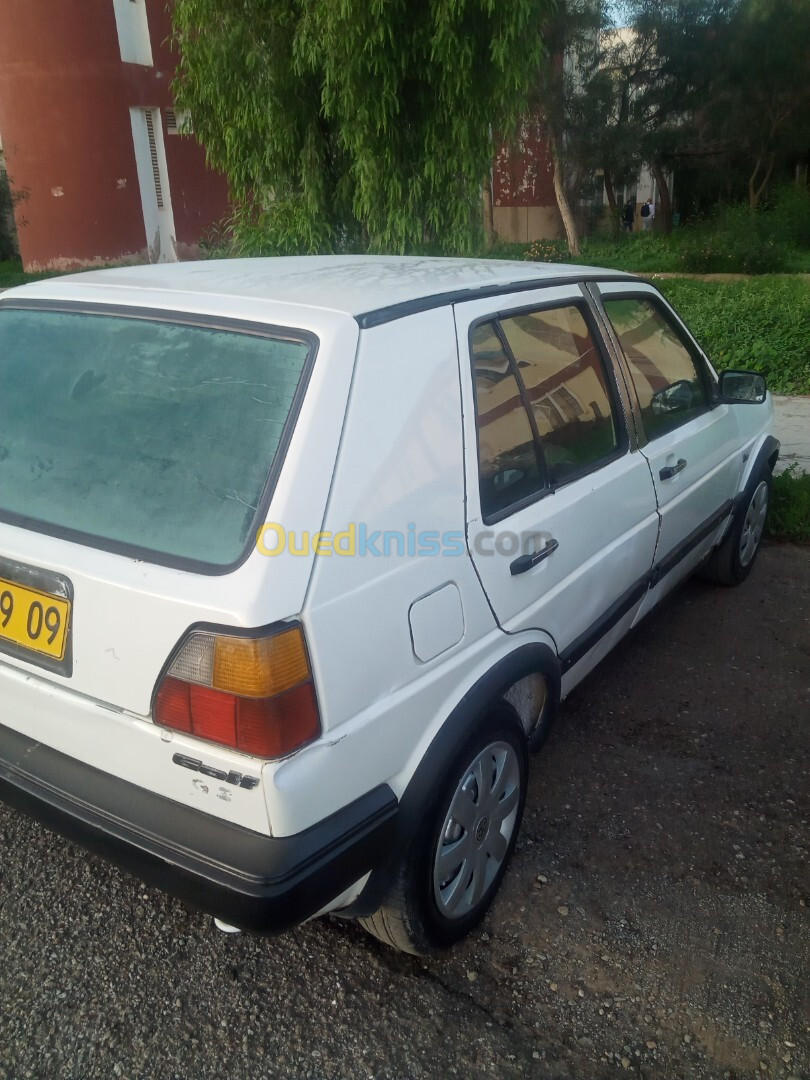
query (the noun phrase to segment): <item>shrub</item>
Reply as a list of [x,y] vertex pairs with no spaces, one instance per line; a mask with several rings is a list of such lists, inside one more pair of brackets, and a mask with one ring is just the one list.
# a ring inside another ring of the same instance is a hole
[[774,233],[782,242],[801,249],[810,249],[810,191],[805,187],[790,182],[778,188],[773,200],[774,207],[769,216],[772,221]]
[[289,199],[270,202],[262,207],[240,207],[225,224],[232,244],[232,253],[237,256],[255,256],[325,254],[334,252],[334,238],[329,225],[313,216],[300,200]]
[[481,257],[504,260],[524,260],[527,256],[527,245],[523,243],[499,241],[481,251]]
[[13,198],[7,175],[2,163],[2,152],[0,152],[0,261],[14,260],[18,255],[13,225]]
[[552,239],[538,239],[531,243],[524,253],[524,259],[530,261],[550,262],[554,263],[566,261],[569,255],[566,241],[558,238]]
[[773,273],[784,269],[789,258],[785,245],[774,232],[770,215],[760,210],[752,211],[746,206],[723,208],[713,219],[685,228],[681,237],[681,265],[690,273],[735,273],[758,274]]
[[795,463],[787,469],[774,477],[771,506],[768,519],[767,532],[772,539],[805,543],[810,543],[810,475],[799,470]]

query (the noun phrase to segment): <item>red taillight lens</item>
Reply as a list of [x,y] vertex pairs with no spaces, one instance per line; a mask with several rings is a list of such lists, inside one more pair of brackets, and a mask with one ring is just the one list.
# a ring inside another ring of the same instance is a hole
[[[157,724],[180,731],[260,757],[273,758],[285,756],[316,737],[320,732],[320,719],[307,653],[300,626],[257,644],[255,639],[228,638],[197,634],[191,636],[179,653],[159,687],[155,700],[154,719]],[[222,656],[228,656],[227,678],[218,678]],[[216,682],[227,684],[227,689],[218,688]]]

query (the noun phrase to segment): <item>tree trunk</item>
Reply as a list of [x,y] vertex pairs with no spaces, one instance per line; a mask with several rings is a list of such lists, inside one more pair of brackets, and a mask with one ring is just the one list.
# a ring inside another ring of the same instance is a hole
[[493,197],[492,192],[491,177],[488,173],[483,180],[482,189],[482,198],[483,220],[486,247],[490,248],[496,243],[496,234],[494,224]]
[[757,186],[757,177],[763,164],[762,156],[757,160],[755,168],[749,179],[749,206],[751,210],[756,209],[764,192],[770,180],[774,165],[774,154],[768,156],[768,165],[762,182]]
[[669,188],[664,171],[659,162],[653,161],[651,164],[651,169],[655,178],[661,202],[661,216],[663,231],[667,234],[671,232],[672,224],[672,206]]
[[576,225],[564,188],[561,165],[555,136],[549,131],[548,139],[553,165],[553,182],[558,208],[562,218],[570,254],[579,257],[580,251]]
[[616,219],[618,211],[615,195],[615,191],[612,176],[608,169],[604,167],[603,176],[604,185],[612,220]]

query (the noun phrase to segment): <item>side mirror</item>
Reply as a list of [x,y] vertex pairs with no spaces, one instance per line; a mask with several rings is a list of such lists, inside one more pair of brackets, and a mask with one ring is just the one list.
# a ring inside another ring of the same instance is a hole
[[654,393],[651,402],[651,407],[653,415],[664,415],[689,409],[693,403],[693,391],[692,384],[686,380],[679,380],[674,383]]
[[744,403],[761,404],[766,400],[767,384],[765,377],[758,373],[747,371],[734,371],[730,370],[720,373],[718,389],[720,401],[731,403]]

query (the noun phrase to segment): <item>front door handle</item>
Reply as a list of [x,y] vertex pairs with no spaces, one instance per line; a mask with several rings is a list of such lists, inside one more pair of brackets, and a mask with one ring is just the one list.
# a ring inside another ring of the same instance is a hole
[[526,572],[543,560],[551,555],[559,546],[559,542],[555,539],[549,539],[543,548],[538,551],[528,553],[521,556],[514,560],[510,565],[510,571],[513,576]]
[[666,480],[671,478],[687,467],[687,461],[680,457],[676,465],[664,467],[660,469],[659,476],[661,480]]

